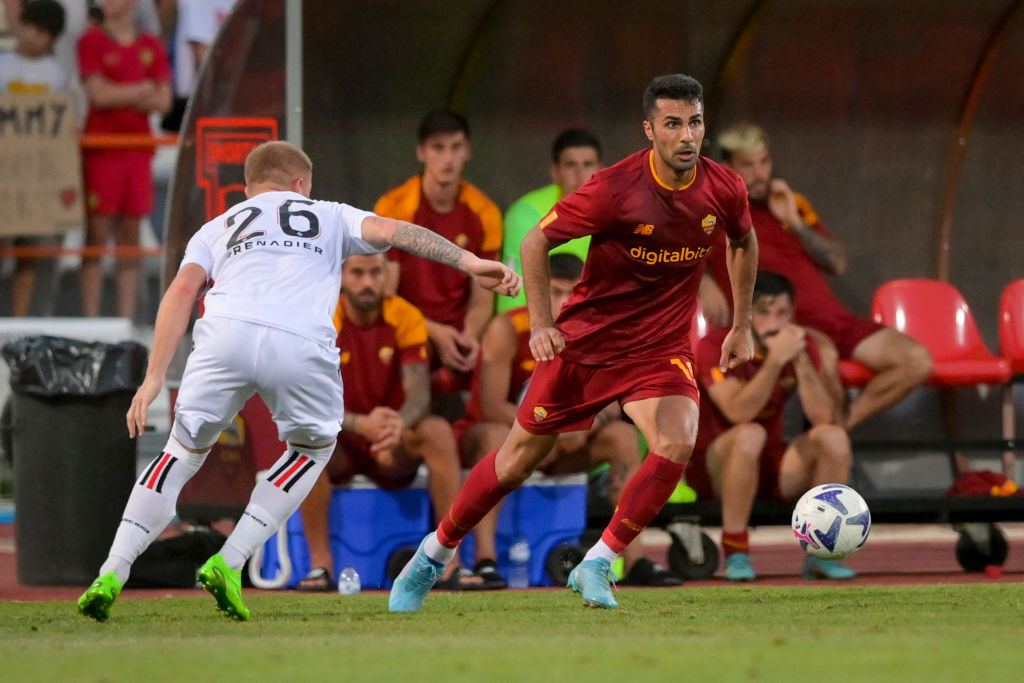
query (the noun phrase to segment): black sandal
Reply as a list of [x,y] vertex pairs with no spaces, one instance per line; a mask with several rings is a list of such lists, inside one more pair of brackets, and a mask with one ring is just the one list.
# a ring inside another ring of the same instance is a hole
[[483,579],[464,567],[457,567],[447,579],[441,580],[435,584],[434,589],[440,591],[464,591],[485,590]]
[[476,563],[474,570],[474,574],[483,580],[483,590],[499,590],[507,588],[507,582],[501,575],[494,560],[488,559],[483,559]]
[[319,567],[310,570],[296,585],[294,590],[309,592],[328,592],[336,590],[336,585],[332,575],[326,568]]

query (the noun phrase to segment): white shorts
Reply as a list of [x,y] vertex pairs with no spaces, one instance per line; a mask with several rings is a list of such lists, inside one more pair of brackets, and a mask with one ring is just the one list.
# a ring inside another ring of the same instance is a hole
[[175,405],[175,418],[171,433],[188,448],[201,450],[213,445],[252,394],[258,393],[269,409],[282,441],[315,446],[326,445],[338,437],[343,415],[343,393],[338,350],[286,331],[235,319],[216,317],[196,320],[193,333],[194,349],[188,358]]

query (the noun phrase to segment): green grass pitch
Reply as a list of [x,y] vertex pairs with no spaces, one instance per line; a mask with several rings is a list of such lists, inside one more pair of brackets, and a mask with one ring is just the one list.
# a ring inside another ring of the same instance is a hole
[[1024,584],[969,584],[890,587],[820,585],[788,588],[749,586],[618,591],[619,610],[584,609],[577,594],[554,590],[430,595],[421,613],[389,615],[384,592],[349,596],[284,593],[251,595],[252,620],[241,624],[219,616],[205,593],[185,598],[121,599],[108,622],[100,624],[79,616],[72,602],[0,602],[0,680],[7,681],[332,681],[569,681],[822,681],[998,681],[1024,679]]

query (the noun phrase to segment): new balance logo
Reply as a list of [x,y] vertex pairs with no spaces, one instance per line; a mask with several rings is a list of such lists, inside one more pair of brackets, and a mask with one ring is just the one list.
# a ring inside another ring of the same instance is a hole
[[634,231],[634,234],[643,235],[652,235],[655,226],[651,224],[645,224],[641,223],[637,225]]
[[314,461],[309,457],[296,451],[292,451],[290,458],[280,467],[267,477],[267,481],[287,493],[303,475],[313,467]]
[[138,484],[158,493],[162,493],[162,488],[171,469],[178,460],[169,453],[164,453],[152,462],[140,479]]

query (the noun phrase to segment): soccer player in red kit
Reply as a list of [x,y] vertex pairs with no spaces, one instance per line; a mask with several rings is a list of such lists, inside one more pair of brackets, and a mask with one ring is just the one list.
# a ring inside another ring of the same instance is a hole
[[[538,364],[511,430],[501,448],[481,460],[470,473],[451,510],[435,532],[427,536],[395,582],[389,600],[390,611],[416,611],[464,537],[494,505],[526,479],[550,449],[558,433],[589,428],[597,411],[616,400],[646,437],[651,452],[623,490],[612,521],[569,578],[569,587],[582,593],[584,606],[617,608],[609,580],[611,562],[652,521],[678,483],[695,444],[698,415],[698,391],[693,372],[689,332],[706,255],[718,232],[725,230],[732,291],[735,302],[733,327],[723,341],[720,366],[732,368],[752,358],[751,295],[757,263],[757,241],[751,225],[745,187],[737,173],[699,155],[705,132],[702,86],[693,78],[678,74],[656,77],[643,93],[644,131],[653,145],[594,175],[584,186],[558,203],[524,238],[521,253],[532,332],[529,345]],[[554,324],[549,298],[548,252],[560,243],[588,234],[593,236],[583,276]]]

